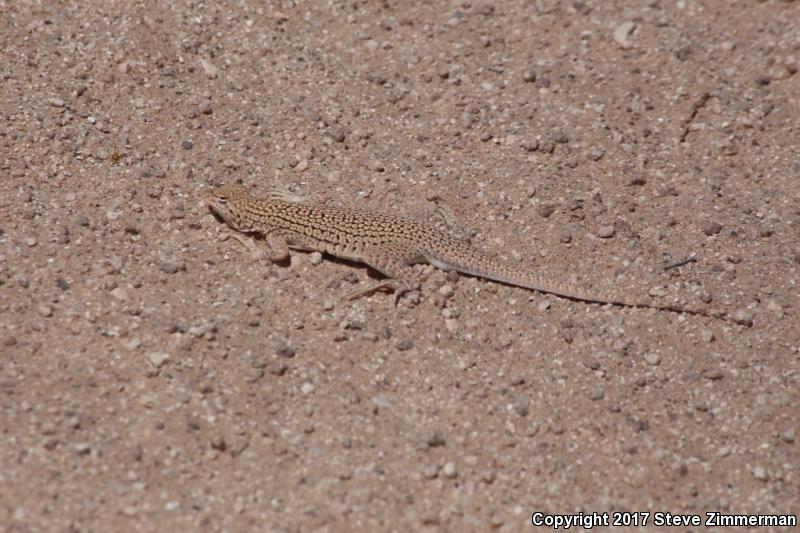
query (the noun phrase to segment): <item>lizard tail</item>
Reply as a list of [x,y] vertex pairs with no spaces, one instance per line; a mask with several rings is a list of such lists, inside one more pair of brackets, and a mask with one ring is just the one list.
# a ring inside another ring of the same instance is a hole
[[[446,270],[454,270],[469,275],[483,278],[510,285],[550,294],[569,299],[593,303],[608,304],[630,307],[647,308],[719,318],[727,320],[726,313],[688,308],[675,304],[662,304],[641,300],[631,299],[617,295],[599,292],[588,292],[563,283],[546,280],[542,277],[532,273],[515,269],[490,257],[473,250],[469,259],[465,258],[456,259],[439,257],[435,254],[426,254],[428,261],[438,268]],[[480,254],[479,262],[473,259]]]

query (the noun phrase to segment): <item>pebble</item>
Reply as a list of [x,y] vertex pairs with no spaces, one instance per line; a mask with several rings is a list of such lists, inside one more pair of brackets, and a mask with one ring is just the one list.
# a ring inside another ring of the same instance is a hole
[[201,58],[200,61],[201,66],[205,74],[209,79],[213,79],[218,77],[219,73],[219,69],[209,61]]
[[122,301],[126,300],[127,298],[127,292],[121,287],[117,287],[110,291],[110,295],[116,299]]
[[661,286],[654,286],[649,289],[648,294],[653,297],[662,297],[667,295],[668,293],[667,289]]
[[285,340],[281,340],[276,343],[275,348],[275,354],[281,357],[286,358],[291,358],[295,356],[295,351],[293,347]]
[[796,437],[796,433],[794,429],[792,428],[783,432],[781,436],[785,443],[791,443],[795,442]]
[[53,310],[50,306],[42,304],[37,307],[37,311],[43,316],[48,317],[52,316],[53,312]]
[[413,346],[413,342],[411,340],[407,339],[403,339],[403,340],[398,341],[395,346],[398,351],[405,351],[409,350],[414,347]]
[[740,308],[733,313],[732,318],[737,324],[749,326],[752,325],[753,321],[754,313],[752,309],[746,308]]
[[48,101],[49,104],[54,107],[61,108],[65,107],[66,104],[64,100],[59,98],[50,98]]
[[429,447],[440,447],[445,445],[446,443],[445,439],[439,431],[435,431],[427,438],[426,442]]
[[304,382],[301,386],[300,390],[303,395],[308,395],[314,392],[315,388],[315,386],[308,382]]
[[193,147],[193,143],[190,139],[186,139],[181,142],[182,149],[187,150],[187,151],[192,149]]
[[160,368],[170,360],[170,355],[165,352],[149,352],[146,356],[147,360],[155,367]]
[[604,399],[605,395],[603,388],[598,386],[598,387],[593,388],[590,392],[589,396],[590,400],[594,401],[598,401]]
[[784,311],[783,306],[774,300],[771,299],[766,302],[766,309],[771,312],[775,314],[778,319],[784,318]]
[[532,70],[526,70],[523,74],[523,80],[527,83],[532,83],[536,81],[537,77],[536,73]]
[[429,464],[424,467],[423,472],[423,476],[428,479],[434,479],[438,476],[439,469],[438,465],[433,464]]
[[452,286],[448,284],[444,284],[439,288],[438,293],[446,298],[453,296],[454,292],[454,290]]
[[759,480],[764,481],[768,480],[768,475],[766,471],[763,467],[759,466],[755,466],[757,467],[754,467],[752,472],[754,477]]
[[708,221],[702,224],[702,230],[706,236],[711,236],[716,235],[720,233],[722,226],[718,223],[714,221]]
[[646,363],[652,366],[658,366],[660,363],[660,357],[657,353],[653,352],[648,352],[644,357]]
[[493,134],[490,132],[483,132],[480,136],[480,140],[483,142],[487,142],[493,138]]
[[605,239],[612,238],[615,234],[615,229],[613,225],[603,225],[598,228],[596,233],[597,237]]
[[702,328],[699,333],[700,337],[703,342],[708,343],[712,342],[715,338],[714,332],[709,329],[705,328]]
[[85,443],[79,443],[75,445],[75,449],[79,456],[80,455],[85,455],[89,454],[91,450],[91,446],[89,444]]
[[629,38],[637,26],[634,22],[629,21],[621,24],[616,28],[613,34],[613,37],[616,43],[623,49],[630,49],[633,45]]
[[341,127],[333,126],[328,129],[327,133],[330,138],[336,142],[340,143],[344,142],[345,138],[345,133]]
[[714,381],[721,380],[723,376],[722,370],[718,368],[712,368],[706,370],[703,374],[706,379]]
[[310,262],[311,264],[316,266],[321,264],[323,260],[323,255],[319,252],[312,252],[310,255]]
[[543,218],[549,218],[553,214],[555,210],[555,206],[551,204],[540,204],[536,209],[536,213]]
[[604,156],[605,152],[604,150],[597,148],[591,148],[587,153],[587,158],[592,161],[599,161]]
[[448,462],[442,467],[442,472],[445,477],[452,479],[458,476],[458,472],[456,466],[453,462]]
[[528,415],[530,408],[530,400],[526,395],[522,394],[516,395],[514,400],[513,407],[514,411],[520,416],[524,417]]
[[159,265],[160,270],[165,273],[170,274],[175,274],[180,270],[180,266],[173,263],[167,262],[161,262]]

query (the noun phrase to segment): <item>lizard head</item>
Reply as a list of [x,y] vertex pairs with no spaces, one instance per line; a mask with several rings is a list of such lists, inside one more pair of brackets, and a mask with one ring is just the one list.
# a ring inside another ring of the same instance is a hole
[[232,229],[239,230],[244,230],[243,224],[244,218],[242,215],[242,204],[249,196],[246,190],[242,185],[234,183],[218,187],[213,189],[206,194],[206,202],[212,214],[226,222]]

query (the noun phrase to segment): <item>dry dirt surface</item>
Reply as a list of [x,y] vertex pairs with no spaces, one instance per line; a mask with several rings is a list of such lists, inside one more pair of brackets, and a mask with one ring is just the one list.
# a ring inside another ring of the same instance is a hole
[[[800,256],[800,1],[583,0],[391,2],[363,1],[0,2],[0,531],[385,531],[530,531],[532,512],[796,514],[800,500],[800,336],[798,290]],[[276,185],[319,202],[436,220],[427,200],[437,194],[451,206],[476,247],[521,268],[587,288],[726,312],[731,320],[577,302],[419,266],[421,288],[395,303],[387,294],[346,302],[343,295],[377,276],[364,266],[295,251],[287,265],[254,258],[207,209],[202,196],[211,186],[239,181],[257,195]]]

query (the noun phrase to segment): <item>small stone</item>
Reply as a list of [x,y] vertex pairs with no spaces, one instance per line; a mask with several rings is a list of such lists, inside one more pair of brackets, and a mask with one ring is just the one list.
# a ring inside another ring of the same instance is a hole
[[590,400],[594,401],[598,401],[603,399],[605,395],[603,388],[598,386],[598,387],[593,388],[590,392],[589,396]]
[[409,350],[414,347],[413,346],[413,342],[411,340],[407,339],[403,339],[398,341],[395,346],[398,351],[405,351]]
[[711,368],[706,370],[703,374],[705,378],[712,381],[716,381],[721,380],[724,376],[722,370],[718,368]]
[[520,416],[524,417],[529,414],[530,406],[530,400],[526,395],[522,394],[516,395],[514,400],[513,407],[514,411]]
[[89,225],[89,221],[87,217],[83,216],[78,216],[75,221],[76,224],[83,227],[88,227]]
[[541,204],[536,207],[536,212],[540,217],[545,218],[549,218],[553,214],[555,210],[555,206],[551,204]]
[[782,305],[776,301],[771,299],[766,302],[766,309],[775,315],[779,319],[783,318],[784,314],[784,310]]
[[434,479],[437,477],[439,470],[438,466],[434,464],[430,464],[425,466],[423,470],[423,476],[428,479]]
[[91,446],[87,443],[79,443],[75,445],[75,449],[79,456],[80,455],[87,455],[89,454],[91,450]]
[[532,83],[536,81],[537,77],[536,73],[532,70],[526,70],[523,74],[523,81],[527,83]]
[[439,431],[434,431],[428,438],[426,442],[429,447],[440,447],[446,444],[445,438],[443,436]]
[[654,286],[649,289],[648,294],[653,297],[662,297],[667,295],[668,294],[668,290],[661,286]]
[[660,357],[657,353],[653,352],[648,352],[644,357],[646,363],[652,366],[658,366],[660,363]]
[[285,362],[279,361],[275,361],[270,367],[270,373],[277,376],[283,376],[287,372],[289,367]]
[[715,338],[714,332],[711,330],[706,328],[702,328],[699,333],[700,337],[703,342],[708,343],[712,342]]
[[732,318],[737,324],[748,326],[752,326],[754,315],[754,311],[748,308],[740,308],[733,313]]
[[539,149],[539,139],[527,139],[520,142],[520,146],[525,150],[529,152],[533,152]]
[[319,252],[312,252],[310,255],[310,262],[311,264],[316,266],[321,264],[323,260],[323,255]]
[[480,140],[483,142],[487,142],[493,138],[493,134],[492,133],[487,131],[488,132],[483,132],[480,136]]
[[218,451],[223,451],[227,448],[227,444],[223,435],[217,435],[211,439],[210,444],[211,448]]
[[691,56],[694,51],[693,47],[689,45],[682,47],[675,51],[675,57],[681,61],[685,61]]
[[450,298],[454,294],[454,290],[452,286],[448,284],[444,284],[438,289],[439,294],[446,298]]
[[37,310],[41,315],[45,317],[49,317],[53,315],[53,310],[50,306],[42,304],[42,305],[37,306]]
[[155,367],[160,368],[170,360],[170,355],[165,352],[149,352],[146,356],[147,360]]
[[116,299],[120,301],[125,301],[127,298],[127,292],[121,287],[117,287],[110,291],[110,295]]
[[789,429],[788,429],[782,433],[781,438],[787,443],[792,443],[794,442],[796,438],[796,434],[795,430],[793,428]]
[[607,239],[613,237],[615,234],[615,229],[613,225],[601,225],[596,232],[596,236],[600,238]]
[[344,142],[345,138],[345,133],[341,127],[333,126],[328,129],[327,133],[330,138],[336,142],[340,143]]
[[205,74],[209,79],[213,79],[218,77],[219,73],[219,69],[209,61],[205,59],[200,59],[200,63],[203,70]]
[[186,139],[181,142],[182,149],[187,150],[187,151],[192,149],[193,147],[193,143],[190,139]]
[[766,471],[763,467],[759,466],[755,466],[757,467],[754,467],[752,472],[754,477],[759,480],[762,481],[767,481],[768,479],[768,475]]
[[296,173],[297,172],[302,172],[308,169],[309,165],[309,161],[306,159],[302,159],[297,165],[295,168]]
[[66,104],[64,100],[59,98],[50,98],[48,101],[49,104],[54,107],[61,108],[65,107]]
[[291,358],[295,356],[295,351],[291,345],[285,340],[281,340],[276,343],[275,348],[275,354],[281,357],[286,358]]
[[591,148],[587,153],[587,158],[592,161],[599,161],[604,156],[605,152],[604,150],[597,148]]
[[702,230],[706,236],[711,236],[719,234],[722,228],[720,224],[714,221],[708,221],[702,224]]
[[161,262],[159,265],[160,270],[165,273],[170,274],[175,274],[180,270],[180,266],[173,263],[167,262]]
[[314,392],[315,388],[315,386],[308,382],[304,382],[301,386],[300,390],[303,395],[308,395]]
[[56,285],[60,290],[65,291],[69,290],[70,286],[68,282],[64,279],[64,278],[60,277],[56,279]]
[[634,22],[629,21],[621,24],[616,28],[613,34],[613,37],[616,43],[623,49],[630,49],[633,45],[629,38],[637,26]]
[[456,466],[453,462],[448,462],[442,467],[442,472],[445,477],[452,479],[458,476],[458,472]]

